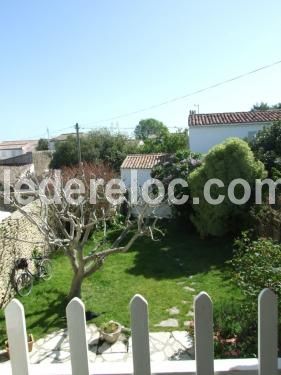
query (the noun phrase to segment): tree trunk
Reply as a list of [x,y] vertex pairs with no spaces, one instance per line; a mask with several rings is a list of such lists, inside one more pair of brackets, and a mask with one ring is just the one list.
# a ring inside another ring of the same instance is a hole
[[81,290],[82,284],[84,277],[84,275],[78,272],[76,273],[75,273],[72,279],[71,286],[68,296],[69,301],[75,297],[77,297],[81,299]]

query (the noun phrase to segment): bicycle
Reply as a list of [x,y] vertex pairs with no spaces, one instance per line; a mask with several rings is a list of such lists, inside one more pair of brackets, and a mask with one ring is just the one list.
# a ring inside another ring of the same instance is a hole
[[28,259],[24,258],[21,258],[16,261],[16,270],[22,270],[21,274],[16,278],[15,287],[17,292],[20,296],[24,297],[28,296],[31,292],[33,285],[34,279],[42,279],[46,281],[51,279],[52,275],[52,266],[50,260],[45,257],[41,256],[37,256],[29,259],[35,262],[35,267],[36,271],[34,274],[29,270],[28,265]]

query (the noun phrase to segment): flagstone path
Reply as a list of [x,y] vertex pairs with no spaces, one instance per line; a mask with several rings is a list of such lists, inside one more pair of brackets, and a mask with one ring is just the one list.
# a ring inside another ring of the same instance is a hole
[[[150,333],[150,352],[152,361],[177,360],[183,360],[194,359],[193,344],[191,337],[186,331],[174,331],[172,332],[158,332]],[[132,360],[132,344],[131,339],[122,334],[116,344],[110,345],[100,339],[100,335],[98,329],[94,324],[89,324],[86,329],[89,352],[89,360],[91,363],[98,362],[126,362]],[[61,330],[48,335],[44,338],[40,339],[34,343],[33,350],[29,355],[31,364],[44,363],[64,363],[70,360],[70,351],[68,335],[66,330]],[[8,359],[5,353],[0,354],[0,362],[7,361]]]

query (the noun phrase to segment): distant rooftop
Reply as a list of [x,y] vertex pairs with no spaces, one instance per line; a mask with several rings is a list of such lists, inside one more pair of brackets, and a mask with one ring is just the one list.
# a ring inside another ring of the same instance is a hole
[[[67,133],[61,134],[58,136],[52,138],[51,141],[55,142],[58,141],[65,141],[69,138],[67,137],[76,137],[76,133],[74,132],[70,133]],[[83,136],[87,133],[80,133],[80,136]]]
[[0,150],[18,149],[22,149],[24,147],[28,147],[32,148],[37,146],[38,142],[37,140],[19,140],[17,141],[0,141]]
[[241,124],[244,123],[267,122],[271,122],[281,120],[281,110],[269,110],[265,111],[259,111],[237,112],[214,113],[200,114],[190,114],[188,120],[189,126],[204,126],[208,125],[231,124],[237,123]]
[[158,164],[165,162],[169,158],[169,154],[159,153],[156,153],[152,154],[135,154],[127,155],[121,166],[121,169],[150,169],[157,165]]

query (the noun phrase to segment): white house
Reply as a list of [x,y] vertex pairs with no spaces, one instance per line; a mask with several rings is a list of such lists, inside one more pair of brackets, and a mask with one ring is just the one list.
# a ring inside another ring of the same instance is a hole
[[[121,179],[129,191],[132,186],[136,186],[138,188],[138,192],[140,192],[142,187],[145,182],[151,178],[151,172],[153,167],[159,164],[164,162],[168,160],[169,155],[161,153],[156,153],[152,154],[135,154],[127,155],[121,166]],[[165,203],[157,208],[157,216],[166,217],[171,217],[171,208]]]
[[248,138],[250,139],[254,137],[258,131],[263,129],[264,127],[272,125],[273,121],[281,120],[281,110],[270,110],[268,111],[231,112],[223,113],[195,114],[190,114],[188,119],[189,125],[189,138],[190,148],[192,152],[206,153],[213,146],[222,142],[229,137],[238,137],[242,139]]
[[34,151],[38,143],[38,141],[31,140],[28,140],[24,141],[4,141],[0,142],[0,160],[3,160],[18,156],[20,156],[28,153]]

